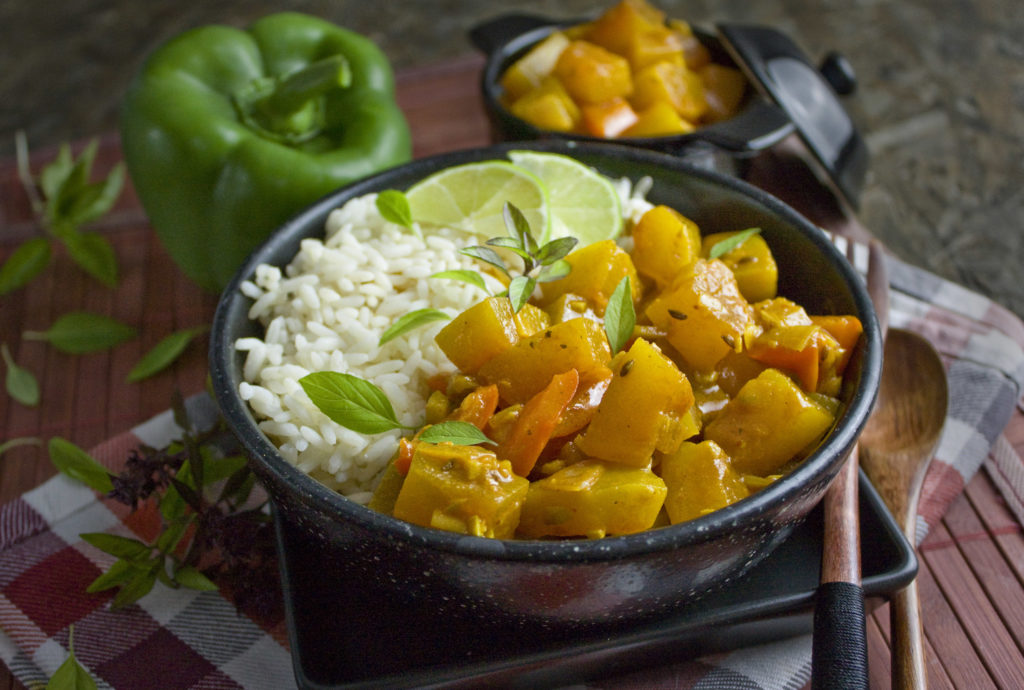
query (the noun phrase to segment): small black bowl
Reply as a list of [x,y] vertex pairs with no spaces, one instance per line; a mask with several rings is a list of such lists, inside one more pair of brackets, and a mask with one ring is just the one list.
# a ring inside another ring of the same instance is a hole
[[[816,505],[853,446],[869,414],[879,382],[882,352],[878,325],[863,282],[822,231],[775,198],[730,176],[695,167],[673,156],[632,147],[553,140],[502,145],[445,154],[411,162],[340,189],[289,221],[250,257],[221,297],[213,324],[210,360],[214,394],[228,423],[242,443],[259,478],[271,496],[279,520],[322,552],[324,567],[344,569],[344,582],[356,583],[386,600],[436,608],[439,624],[449,617],[477,616],[493,625],[530,626],[546,630],[589,629],[647,619],[689,606],[706,593],[727,586],[773,551]],[[652,178],[649,200],[670,205],[697,222],[705,233],[759,226],[780,264],[780,293],[805,305],[811,313],[854,314],[864,323],[864,334],[849,367],[842,395],[843,411],[834,428],[799,467],[759,493],[699,519],[633,535],[570,541],[505,541],[466,536],[415,526],[365,508],[330,490],[284,460],[238,394],[244,356],[234,348],[237,338],[261,334],[261,327],[247,317],[251,302],[238,288],[262,262],[282,266],[290,262],[303,238],[323,236],[327,213],[354,197],[390,188],[403,189],[437,170],[469,162],[502,158],[515,147],[568,154],[612,177]]]
[[[582,134],[553,132],[541,129],[514,115],[502,105],[500,79],[505,70],[532,47],[555,31],[577,24],[582,20],[557,22],[547,18],[516,14],[500,16],[482,23],[469,31],[470,40],[486,57],[480,83],[484,105],[497,139],[508,141],[551,138],[598,142],[607,140]],[[700,161],[748,157],[772,146],[794,131],[794,126],[788,115],[779,107],[765,98],[751,84],[737,114],[728,120],[703,126],[688,134],[620,139],[617,143],[659,151]],[[737,66],[717,37],[695,28],[694,34],[708,50],[714,62],[733,67]]]

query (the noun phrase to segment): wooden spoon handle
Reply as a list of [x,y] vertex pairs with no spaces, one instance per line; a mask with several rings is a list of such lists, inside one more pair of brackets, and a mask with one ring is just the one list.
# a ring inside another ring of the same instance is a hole
[[925,654],[919,602],[916,580],[913,581],[893,596],[890,605],[890,622],[892,641],[892,671],[893,689],[898,690],[922,690],[928,686],[925,664]]

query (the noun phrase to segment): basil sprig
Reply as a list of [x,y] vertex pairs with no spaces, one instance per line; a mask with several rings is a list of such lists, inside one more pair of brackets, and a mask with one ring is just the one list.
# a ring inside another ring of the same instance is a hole
[[739,232],[714,244],[709,251],[709,258],[714,259],[719,258],[742,245],[749,238],[761,232],[760,227],[753,227]]
[[[344,427],[363,434],[376,434],[394,430],[414,430],[418,428],[402,424],[399,420],[390,401],[381,389],[368,381],[348,373],[326,371],[311,373],[299,379],[299,383],[314,404],[333,421]],[[418,438],[431,443],[449,442],[460,445],[471,445],[493,442],[475,426],[455,419],[427,427]]]
[[628,275],[621,279],[610,297],[605,310],[603,322],[605,331],[613,354],[621,350],[632,335],[636,321],[635,308],[632,299],[632,291],[630,279]]

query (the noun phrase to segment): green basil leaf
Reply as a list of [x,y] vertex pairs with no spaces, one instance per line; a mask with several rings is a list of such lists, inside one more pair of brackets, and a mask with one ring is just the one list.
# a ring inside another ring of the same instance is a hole
[[20,366],[14,361],[6,344],[0,344],[0,354],[6,365],[7,370],[5,380],[6,390],[13,399],[25,406],[38,406],[40,399],[40,391],[37,379],[28,369]]
[[535,260],[528,252],[520,248],[518,240],[510,237],[489,238],[486,242],[487,245],[500,247],[517,255],[522,258],[525,264],[532,267]]
[[77,660],[74,653],[73,641],[73,625],[69,629],[69,650],[68,657],[57,669],[46,685],[46,690],[96,690],[97,685],[89,673]]
[[316,372],[300,378],[299,383],[315,405],[331,419],[337,423],[356,432],[367,434],[374,434],[406,427],[397,421],[396,415],[390,402],[382,391],[370,382],[350,374],[335,372]]
[[[531,256],[535,256],[538,252],[538,247],[528,222],[523,214],[514,204],[506,202],[503,207],[503,215],[505,224],[510,236],[518,240],[520,247]],[[526,271],[532,270],[532,266],[529,266]]]
[[572,268],[568,261],[562,259],[543,267],[537,277],[538,282],[542,283],[555,281],[565,277],[570,274]]
[[46,332],[24,332],[25,339],[47,341],[59,350],[69,354],[84,354],[111,348],[135,337],[136,332],[134,328],[107,316],[83,311],[68,313],[58,318]]
[[51,258],[51,250],[49,241],[43,237],[36,237],[21,243],[0,266],[0,296],[11,293],[28,283],[45,269]]
[[128,580],[133,574],[135,567],[132,563],[124,559],[117,559],[108,569],[108,570],[95,579],[86,589],[86,593],[94,593],[104,591],[119,586]]
[[491,294],[483,277],[476,271],[459,269],[455,270],[442,271],[431,275],[430,278],[452,279],[467,283],[479,288],[488,294]]
[[425,308],[410,312],[400,317],[381,335],[378,345],[383,345],[399,336],[433,322],[443,320],[450,320],[451,318],[448,314],[440,310],[431,308]]
[[60,148],[57,157],[50,163],[43,168],[39,175],[39,185],[45,198],[49,199],[56,198],[61,188],[71,173],[74,163],[69,143],[63,143]]
[[96,232],[81,232],[71,231],[58,233],[61,240],[67,248],[71,257],[78,266],[100,282],[109,287],[115,287],[118,282],[118,266],[115,252],[112,246],[106,238]]
[[165,554],[173,553],[184,536],[187,529],[194,523],[194,519],[188,518],[187,519],[175,521],[167,525],[157,538],[154,545],[159,552]]
[[461,249],[460,253],[477,259],[494,266],[500,270],[506,276],[510,275],[507,267],[504,261],[499,254],[489,247],[481,246],[472,246]]
[[470,423],[462,421],[444,421],[424,429],[417,438],[428,443],[439,443],[448,442],[458,445],[475,445],[483,443],[496,445],[496,442],[487,437],[479,428]]
[[553,240],[544,245],[539,251],[537,257],[538,262],[543,266],[548,266],[565,258],[575,247],[578,243],[578,239],[574,237],[561,237]]
[[16,447],[28,445],[42,445],[42,439],[35,437],[16,437],[0,443],[0,456],[2,456],[8,451]]
[[375,204],[382,217],[389,222],[411,229],[413,224],[409,202],[405,194],[399,190],[389,189],[380,192],[376,198]]
[[191,566],[185,566],[175,571],[174,577],[174,581],[181,585],[190,589],[201,591],[218,591],[218,586],[196,568]]
[[75,161],[59,188],[56,195],[52,197],[47,196],[47,204],[48,216],[52,223],[68,219],[68,215],[76,200],[87,186],[98,149],[98,139],[93,139],[86,146]]
[[709,258],[714,259],[719,258],[724,255],[743,244],[746,240],[760,232],[761,228],[753,227],[739,232],[714,244],[709,251]]
[[616,287],[609,299],[604,316],[604,328],[613,354],[621,350],[632,334],[636,319],[635,310],[632,299],[631,283],[629,277],[625,276]]
[[94,490],[103,493],[109,493],[113,488],[110,474],[107,469],[76,445],[60,437],[52,437],[48,443],[49,458],[60,472],[83,483]]
[[177,331],[164,338],[141,358],[127,375],[127,382],[137,382],[154,375],[171,365],[184,351],[193,339],[208,329],[204,326]]
[[189,506],[199,513],[203,512],[204,506],[201,493],[187,483],[175,477],[169,477],[169,482],[186,503]]
[[125,607],[135,602],[151,591],[156,582],[158,575],[158,567],[152,567],[147,570],[135,570],[132,576],[122,587],[111,603],[111,608],[117,610]]
[[243,455],[231,455],[222,457],[210,457],[206,463],[204,478],[204,483],[208,485],[234,475],[248,466],[247,458]]
[[516,276],[510,283],[508,289],[509,298],[512,303],[514,312],[518,313],[530,298],[537,284],[537,279],[527,276]]
[[66,221],[76,227],[100,218],[112,208],[120,194],[124,184],[125,172],[123,164],[118,163],[111,171],[107,178],[101,181],[87,185],[80,192],[71,202],[64,216]]
[[79,535],[81,539],[98,549],[106,553],[127,561],[136,566],[146,562],[151,556],[152,548],[140,540],[104,532],[84,533]]

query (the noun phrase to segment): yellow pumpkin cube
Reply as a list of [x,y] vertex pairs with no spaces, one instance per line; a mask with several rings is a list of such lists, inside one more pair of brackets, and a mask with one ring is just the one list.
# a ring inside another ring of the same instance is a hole
[[790,461],[808,449],[821,438],[834,422],[834,413],[819,397],[806,394],[787,376],[778,370],[769,368],[745,384],[735,396],[704,429],[704,438],[718,444],[730,457],[734,467],[739,473],[766,476],[777,473]]
[[549,384],[553,376],[575,368],[579,374],[581,387],[606,376],[611,353],[607,340],[601,325],[591,319],[579,318],[557,324],[520,341],[491,359],[477,371],[477,375],[488,384],[497,384],[502,402],[506,404],[524,403]]
[[558,280],[541,284],[541,290],[545,304],[550,304],[564,294],[569,293],[580,296],[590,304],[598,315],[603,315],[609,299],[623,277],[630,277],[634,303],[640,298],[640,285],[634,265],[629,253],[618,247],[614,240],[603,240],[585,246],[570,253],[565,259],[571,267],[569,274]]
[[622,133],[622,137],[645,137],[681,135],[693,132],[696,128],[693,124],[681,118],[674,108],[666,102],[658,101],[647,108],[637,113],[637,121],[629,128]]
[[557,78],[551,76],[544,79],[539,87],[530,91],[512,103],[510,109],[513,114],[541,129],[566,132],[574,130],[580,121],[581,115],[579,108]]
[[674,452],[661,457],[659,472],[667,487],[665,507],[672,524],[694,519],[713,511],[727,506],[749,495],[749,490],[742,477],[733,467],[728,455],[714,441],[704,441],[700,443],[685,442]]
[[704,93],[707,104],[707,111],[704,119],[709,122],[716,122],[728,119],[735,115],[747,89],[747,81],[742,72],[734,68],[716,63],[710,63],[700,68],[698,72],[704,85]]
[[586,133],[596,137],[609,138],[616,138],[637,121],[637,115],[628,102],[623,98],[619,97],[596,104],[586,104],[581,107],[583,129]]
[[659,205],[647,211],[639,220],[633,230],[634,247],[631,255],[635,268],[639,274],[655,282],[660,289],[672,283],[684,268],[700,257],[701,237],[698,225],[669,206]]
[[541,41],[504,71],[499,81],[503,91],[503,98],[508,102],[512,102],[541,85],[542,81],[551,74],[561,53],[569,45],[569,40],[564,33],[556,31]]
[[631,466],[648,467],[654,451],[673,452],[693,429],[692,418],[686,416],[694,402],[693,390],[687,377],[654,345],[643,339],[637,339],[628,351],[620,353],[611,361],[612,379],[588,427],[576,440],[577,447],[588,456]]
[[730,352],[741,349],[745,331],[753,318],[753,309],[740,293],[735,277],[725,264],[718,260],[697,259],[667,288],[647,306],[645,313],[653,324],[667,333],[667,339],[689,365],[702,372],[711,372],[720,360]]
[[524,338],[528,337],[548,327],[552,320],[546,311],[532,304],[526,303],[519,311],[515,313],[513,317],[519,337]]
[[681,117],[691,122],[698,122],[707,109],[702,81],[697,73],[685,66],[673,61],[662,61],[647,66],[637,72],[634,78],[634,88],[631,100],[636,110],[643,110],[658,102],[665,102],[671,105]]
[[634,37],[663,25],[665,18],[665,14],[643,0],[623,0],[607,10],[589,26],[585,34],[585,39],[614,53],[625,56],[629,54]]
[[561,53],[554,69],[554,75],[558,78],[575,101],[579,104],[592,104],[629,96],[633,89],[632,75],[628,61],[623,57],[590,42],[578,40],[571,42]]
[[[749,237],[740,244],[719,257],[729,268],[736,278],[740,291],[748,301],[752,303],[774,298],[777,292],[778,268],[768,244],[759,233]],[[701,254],[707,257],[711,249],[719,242],[735,236],[737,232],[712,233],[703,239]]]
[[448,358],[464,373],[473,374],[486,362],[519,341],[520,337],[511,303],[507,297],[489,297],[466,310],[454,318],[435,336],[435,341]]
[[394,505],[394,517],[418,525],[471,535],[503,539],[513,537],[530,483],[526,479],[515,475],[507,461],[499,461],[493,452],[479,447],[418,442],[416,446],[410,467]]
[[529,538],[585,536],[598,539],[608,535],[636,533],[648,529],[654,524],[665,500],[666,490],[664,481],[649,469],[621,466],[592,459],[587,459],[568,466],[543,479],[531,483],[521,513],[518,535]]

